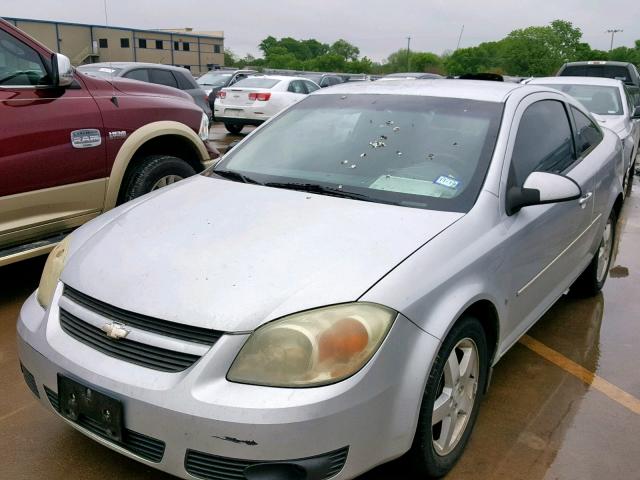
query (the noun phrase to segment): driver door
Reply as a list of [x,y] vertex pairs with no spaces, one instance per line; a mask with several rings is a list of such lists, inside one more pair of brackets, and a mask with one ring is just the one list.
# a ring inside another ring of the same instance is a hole
[[106,164],[103,125],[96,102],[78,78],[68,88],[54,88],[46,83],[50,82],[49,68],[36,46],[0,27],[0,156],[0,251],[14,245],[24,244],[78,226],[99,213],[103,206],[106,182]]

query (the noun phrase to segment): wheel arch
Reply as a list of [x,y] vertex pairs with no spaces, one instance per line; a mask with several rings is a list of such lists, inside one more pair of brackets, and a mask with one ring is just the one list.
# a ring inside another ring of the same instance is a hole
[[[105,199],[105,211],[111,209],[117,205],[123,183],[127,174],[136,163],[143,155],[157,153],[174,154],[178,152],[187,152],[184,159],[198,172],[203,170],[203,163],[209,159],[209,155],[204,144],[196,133],[183,123],[172,121],[158,121],[144,125],[130,134],[118,151],[110,172]],[[166,147],[162,153],[156,149]]]

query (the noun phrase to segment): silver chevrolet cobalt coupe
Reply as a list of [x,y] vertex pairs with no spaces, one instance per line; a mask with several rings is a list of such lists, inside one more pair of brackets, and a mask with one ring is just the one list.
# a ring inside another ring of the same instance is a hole
[[493,365],[565,291],[596,294],[607,278],[617,217],[622,201],[622,149],[617,135],[597,125],[578,101],[547,87],[454,80],[422,80],[340,85],[314,93],[252,133],[216,165],[203,174],[127,203],[78,229],[55,248],[48,260],[38,289],[26,302],[18,318],[19,350],[25,380],[42,404],[85,435],[131,458],[186,479],[351,479],[379,464],[402,455],[419,478],[445,475],[460,457],[472,431]]

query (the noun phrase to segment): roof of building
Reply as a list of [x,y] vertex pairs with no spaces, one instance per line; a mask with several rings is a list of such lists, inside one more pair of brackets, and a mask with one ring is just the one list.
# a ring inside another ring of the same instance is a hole
[[224,39],[224,32],[222,31],[209,33],[218,33],[221,35],[211,35],[203,32],[199,33],[182,31],[165,30],[157,29],[143,29],[119,26],[96,24],[90,24],[69,22],[53,20],[34,19],[10,17],[1,17],[8,21],[14,22],[18,21],[51,24],[66,25],[90,27],[132,31],[137,32],[143,32],[184,36],[195,37],[203,37],[219,39]]

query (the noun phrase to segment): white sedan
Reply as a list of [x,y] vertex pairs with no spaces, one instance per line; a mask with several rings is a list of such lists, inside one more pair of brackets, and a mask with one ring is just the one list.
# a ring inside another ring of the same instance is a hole
[[307,78],[280,76],[255,76],[239,81],[231,87],[225,88],[218,92],[214,112],[215,120],[223,122],[228,131],[235,134],[240,133],[245,125],[259,125],[292,104],[296,103],[312,92],[320,88],[317,84]]
[[544,85],[559,90],[574,97],[587,108],[600,125],[614,131],[622,140],[624,152],[624,185],[625,193],[635,170],[635,159],[638,154],[640,139],[640,107],[634,105],[632,96],[623,82],[615,79],[590,77],[561,77],[536,78],[528,81],[527,84]]

